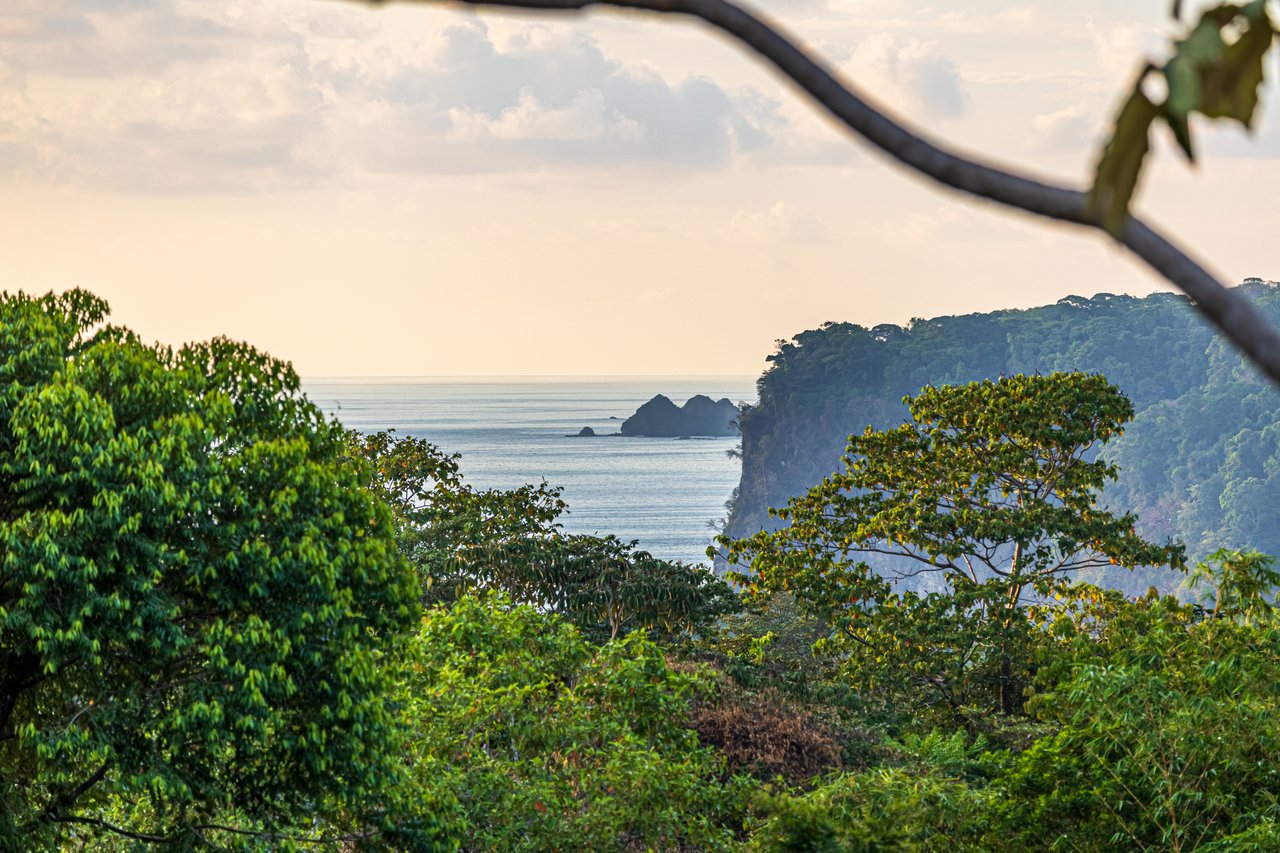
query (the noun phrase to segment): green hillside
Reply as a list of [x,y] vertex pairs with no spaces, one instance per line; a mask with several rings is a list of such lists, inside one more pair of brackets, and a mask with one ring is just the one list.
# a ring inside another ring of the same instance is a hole
[[[899,424],[907,414],[901,399],[925,386],[963,383],[1003,375],[1074,370],[1103,373],[1133,401],[1137,416],[1126,433],[1106,446],[1103,455],[1120,466],[1120,478],[1105,492],[1108,504],[1139,512],[1146,537],[1183,541],[1193,561],[1223,546],[1280,553],[1280,528],[1274,510],[1280,503],[1280,396],[1190,308],[1186,297],[1164,292],[1141,298],[1103,293],[1090,298],[1069,296],[1052,305],[1029,309],[912,320],[906,327],[885,324],[870,329],[847,323],[830,323],[780,343],[758,385],[759,401],[741,416],[743,467],[741,483],[730,506],[729,533],[740,537],[769,524],[767,508],[781,506],[837,468],[849,434]],[[1273,318],[1280,319],[1280,285],[1251,278],[1239,287]],[[1114,578],[1119,585],[1145,587],[1145,578]]]

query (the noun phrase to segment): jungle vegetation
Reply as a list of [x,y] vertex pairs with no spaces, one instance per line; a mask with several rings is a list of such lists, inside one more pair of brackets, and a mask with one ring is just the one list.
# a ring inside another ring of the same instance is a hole
[[[1270,850],[1280,843],[1280,637],[1275,560],[1253,549],[1219,550],[1188,571],[1182,546],[1145,538],[1133,513],[1101,500],[1118,472],[1112,454],[1137,407],[1100,373],[1055,372],[922,387],[909,397],[910,422],[856,435],[840,464],[778,510],[778,527],[723,546],[740,565],[736,589],[706,569],[661,560],[613,537],[568,536],[557,523],[564,506],[553,486],[479,491],[462,478],[456,457],[420,439],[348,433],[306,401],[289,366],[230,340],[163,349],[109,323],[106,304],[75,290],[57,297],[0,296],[0,848],[6,850],[919,850]],[[1128,595],[1087,582],[1095,565],[1177,578],[1184,595]],[[902,588],[861,559],[888,550],[935,578],[928,591]]]

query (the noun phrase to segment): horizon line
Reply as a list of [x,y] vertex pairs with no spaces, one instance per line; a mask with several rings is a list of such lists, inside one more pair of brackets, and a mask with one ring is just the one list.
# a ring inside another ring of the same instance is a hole
[[758,379],[758,373],[622,373],[600,374],[495,374],[386,374],[298,375],[302,381],[336,380],[357,380],[380,379],[401,381],[412,380],[529,380],[539,379],[560,380],[568,379],[589,380],[634,379]]

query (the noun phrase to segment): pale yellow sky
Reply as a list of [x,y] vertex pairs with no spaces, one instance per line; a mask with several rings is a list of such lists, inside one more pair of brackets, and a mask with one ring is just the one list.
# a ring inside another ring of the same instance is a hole
[[[0,288],[36,291],[83,286],[109,299],[117,321],[166,343],[229,334],[291,361],[304,376],[498,374],[755,374],[775,341],[829,320],[876,323],[1050,302],[1070,293],[1149,292],[1161,283],[1097,238],[1023,219],[925,187],[850,141],[745,54],[697,26],[634,16],[516,17],[419,6],[376,10],[329,0],[5,0],[0,21]],[[893,0],[776,0],[764,7],[882,101],[959,144],[1071,181],[1085,178],[1096,139],[1141,56],[1160,49],[1170,31],[1167,0],[981,1],[936,6]],[[1252,140],[1232,128],[1209,129],[1203,165],[1190,170],[1164,144],[1139,205],[1227,279],[1280,278],[1276,255],[1280,122],[1272,108]],[[1275,99],[1273,56],[1266,97]]]

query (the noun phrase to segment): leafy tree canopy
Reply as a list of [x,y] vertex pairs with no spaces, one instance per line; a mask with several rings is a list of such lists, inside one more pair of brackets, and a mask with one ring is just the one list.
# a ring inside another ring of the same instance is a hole
[[1134,514],[1118,515],[1097,506],[1100,489],[1117,474],[1113,466],[1088,456],[1090,449],[1120,433],[1133,412],[1128,400],[1102,376],[1057,373],[1046,376],[1016,376],[958,386],[930,387],[906,400],[913,421],[890,430],[872,430],[850,437],[844,468],[774,514],[789,525],[777,531],[723,545],[758,572],[754,584],[835,592],[824,576],[833,568],[848,568],[850,553],[884,554],[900,558],[897,577],[940,572],[953,584],[976,585],[995,577],[1009,592],[1009,604],[1016,607],[1028,585],[1045,591],[1066,573],[1100,565],[1182,565],[1181,548],[1149,544],[1136,534]]
[[174,349],[144,345],[129,331],[105,324],[107,304],[83,291],[60,295],[0,297],[0,766],[0,848],[37,847],[71,840],[92,844],[116,834],[182,845],[282,837],[299,818],[313,831],[336,813],[367,824],[392,802],[379,791],[397,777],[396,722],[387,695],[397,638],[413,618],[415,593],[411,574],[396,554],[389,510],[364,487],[368,477],[344,455],[343,432],[303,398],[291,367],[224,338]]
[[[755,591],[791,591],[802,604],[870,654],[877,667],[862,667],[864,678],[892,662],[899,675],[940,686],[949,704],[964,704],[956,685],[992,654],[1003,671],[995,680],[1004,712],[1015,710],[1012,665],[1015,627],[1024,626],[1023,601],[1028,588],[1043,596],[1060,589],[1069,573],[1100,565],[1182,565],[1181,547],[1151,545],[1136,534],[1133,514],[1119,515],[1096,506],[1101,486],[1116,475],[1113,466],[1087,456],[1092,447],[1118,434],[1133,412],[1129,402],[1102,376],[1075,373],[1010,377],[958,386],[927,388],[907,401],[913,421],[892,429],[851,436],[843,471],[834,474],[775,514],[788,526],[739,541],[722,540],[731,557],[752,570],[739,578]],[[853,556],[868,554],[897,558],[879,567],[896,581],[925,574],[942,575],[949,590],[934,596],[895,592],[890,583]]]
[[[1276,818],[1277,763],[1280,759],[1280,732],[1274,723],[1280,710],[1280,633],[1274,620],[1226,603],[1216,614],[1171,598],[1151,597],[1118,605],[1109,616],[1097,612],[1065,636],[1068,642],[1039,676],[1043,690],[1028,704],[1055,731],[1018,756],[997,784],[994,828],[1016,849],[1042,849],[1068,838],[1081,849],[1272,850],[1280,839]],[[1221,603],[1247,601],[1267,578],[1267,561],[1234,554],[1235,567],[1218,576],[1214,598]]]
[[567,850],[721,850],[734,848],[734,823],[740,823],[742,804],[738,782],[724,780],[723,760],[686,726],[690,699],[707,686],[696,676],[671,669],[657,646],[638,633],[598,647],[588,643],[569,622],[526,606],[512,607],[501,599],[465,597],[451,607],[428,610],[413,646],[413,672],[406,684],[405,715],[416,734],[409,757],[420,796],[436,803],[456,796],[458,825],[468,849],[504,851]]

